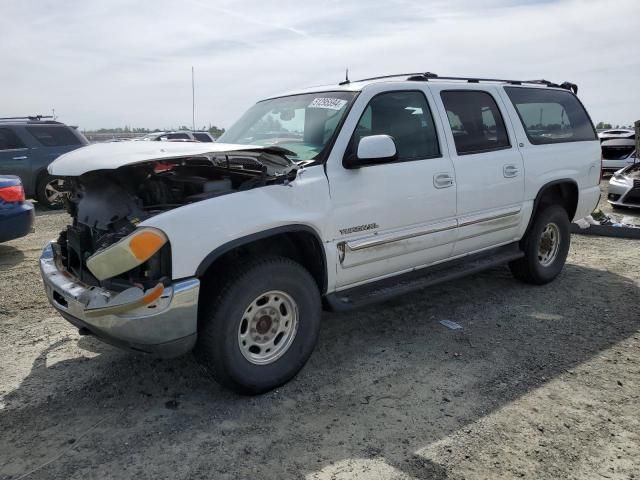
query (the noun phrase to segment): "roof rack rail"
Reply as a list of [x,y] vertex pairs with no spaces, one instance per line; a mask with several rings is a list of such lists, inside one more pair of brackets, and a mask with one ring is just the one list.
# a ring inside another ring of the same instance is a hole
[[43,119],[51,119],[55,118],[53,116],[39,115],[32,115],[34,116],[14,117],[0,117],[0,120],[22,120],[39,121]]
[[[417,73],[408,73],[388,75],[366,78],[352,81],[358,82],[401,77],[408,77],[406,81],[421,81],[440,80],[463,81],[470,83],[490,82],[505,83],[515,85],[531,84],[534,85],[542,85],[554,88],[562,88],[571,91],[576,95],[578,91],[578,85],[569,82],[565,82],[558,84],[545,80],[516,80],[472,77],[463,77],[441,76],[431,72],[421,72]],[[339,84],[342,85],[352,83],[347,79]]]

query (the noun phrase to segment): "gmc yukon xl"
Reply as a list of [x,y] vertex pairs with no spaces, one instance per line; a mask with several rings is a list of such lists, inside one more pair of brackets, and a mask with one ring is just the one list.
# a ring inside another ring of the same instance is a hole
[[569,83],[442,77],[427,72],[374,78],[297,91],[255,103],[216,143],[127,142],[91,145],[63,155],[49,166],[49,174],[63,178],[68,189],[67,207],[73,222],[44,248],[40,263],[47,298],[62,316],[82,330],[117,346],[169,357],[195,350],[196,356],[219,382],[242,393],[256,394],[286,383],[303,367],[316,345],[322,309],[348,310],[505,263],[518,280],[539,285],[552,281],[562,270],[570,245],[569,222],[590,214],[599,200],[600,144],[590,118],[576,95],[577,87]]

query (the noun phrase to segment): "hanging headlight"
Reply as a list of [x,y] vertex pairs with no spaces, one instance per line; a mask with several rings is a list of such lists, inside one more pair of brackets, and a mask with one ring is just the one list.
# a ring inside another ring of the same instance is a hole
[[92,274],[99,280],[104,280],[126,272],[142,264],[152,257],[168,240],[165,234],[158,229],[146,227],[135,231],[133,233],[107,248],[89,257],[86,262],[87,267]]

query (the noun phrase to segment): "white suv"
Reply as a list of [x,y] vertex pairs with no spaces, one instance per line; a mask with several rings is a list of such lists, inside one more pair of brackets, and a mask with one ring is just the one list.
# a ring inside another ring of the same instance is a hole
[[72,190],[67,204],[74,221],[42,252],[41,267],[46,292],[54,308],[83,331],[125,348],[171,356],[195,350],[198,358],[220,383],[244,393],[262,393],[291,379],[307,361],[317,340],[322,307],[335,310],[350,309],[507,262],[516,278],[536,285],[552,281],[562,270],[570,244],[569,221],[590,214],[599,200],[600,145],[591,120],[569,84],[436,77],[432,74],[408,74],[308,89],[266,99],[254,106],[214,144],[134,142],[91,145],[58,158],[49,168],[50,174],[65,177]]

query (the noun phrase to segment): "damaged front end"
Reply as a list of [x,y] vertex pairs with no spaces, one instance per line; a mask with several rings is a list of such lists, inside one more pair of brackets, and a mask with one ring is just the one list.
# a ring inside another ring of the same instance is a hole
[[171,246],[162,232],[150,228],[140,229],[138,225],[149,218],[173,209],[220,196],[267,185],[287,182],[295,178],[296,167],[281,154],[259,151],[166,159],[143,162],[110,170],[91,171],[68,179],[69,195],[67,206],[73,221],[61,234],[57,242],[57,253],[61,266],[85,284],[117,291],[136,286],[146,290],[171,279]]
[[[70,322],[112,343],[124,342],[137,350],[156,351],[149,346],[180,340],[180,351],[193,345],[197,324],[197,300],[199,285],[197,278],[173,282],[171,268],[171,245],[165,233],[158,229],[141,225],[145,220],[168,211],[233,193],[270,185],[287,183],[295,178],[298,166],[287,159],[284,149],[253,149],[243,151],[182,153],[172,152],[159,158],[141,159],[112,168],[91,169],[86,167],[76,175],[64,175],[68,190],[67,209],[73,220],[45,249],[40,261],[42,274],[50,301]],[[82,148],[74,155],[81,159]],[[58,168],[51,173],[65,174]],[[139,319],[150,319],[149,326]]]

